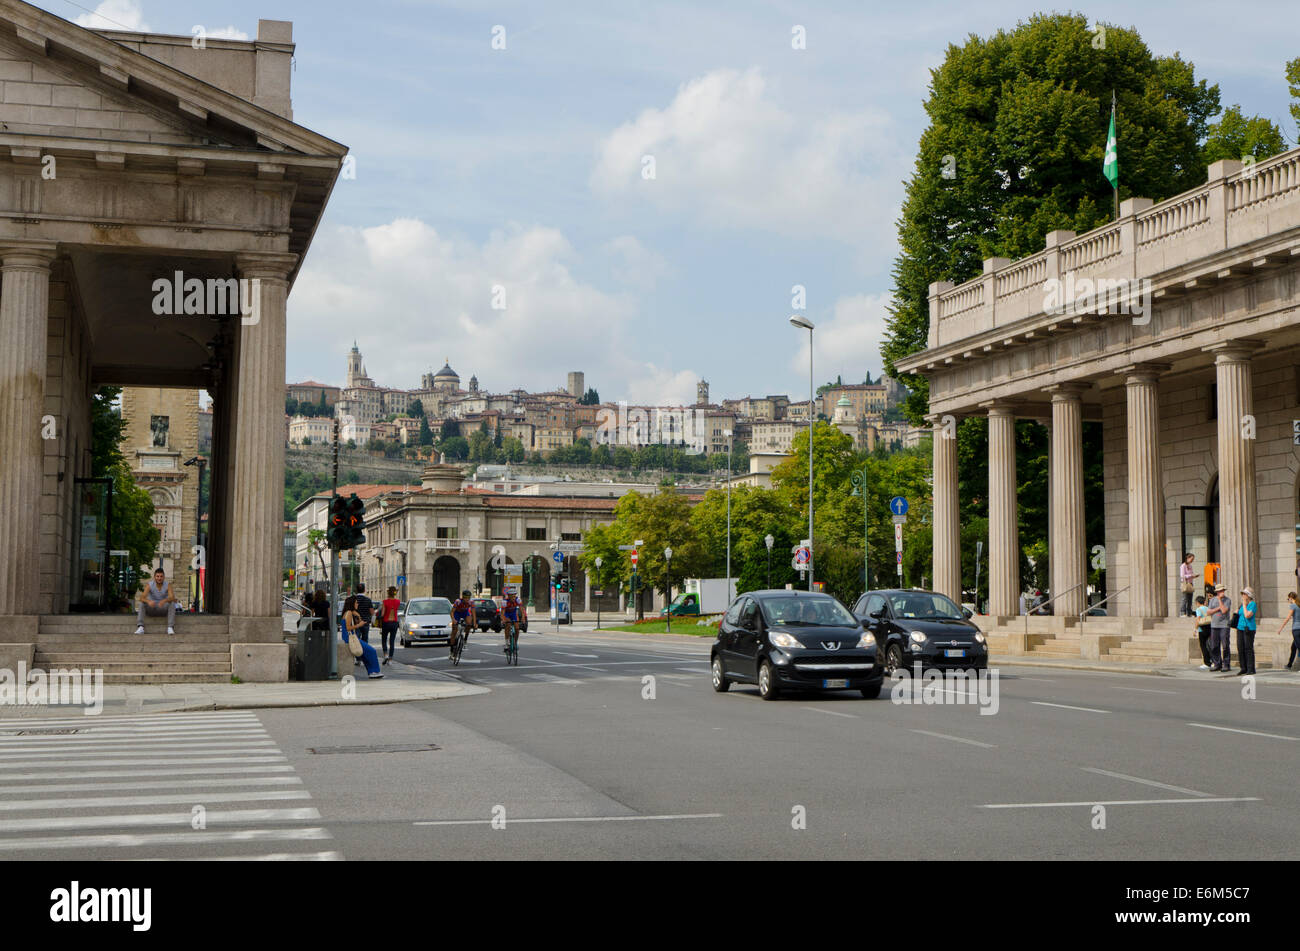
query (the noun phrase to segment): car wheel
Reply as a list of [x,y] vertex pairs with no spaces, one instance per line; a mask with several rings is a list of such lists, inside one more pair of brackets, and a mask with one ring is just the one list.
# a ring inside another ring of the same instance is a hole
[[896,644],[892,644],[887,647],[885,654],[885,669],[886,675],[891,675],[894,671],[903,667],[903,658],[901,648]]
[[723,672],[722,665],[720,659],[715,656],[712,662],[712,684],[715,691],[720,693],[729,691],[730,683]]
[[876,699],[880,695],[883,681],[868,687],[861,688],[861,693],[864,698],[869,699]]
[[404,648],[409,647],[409,641],[405,638],[401,638],[399,641],[400,645]]
[[502,631],[502,627],[498,624],[494,624],[492,627],[493,633],[499,633]]
[[777,699],[779,689],[777,685],[775,673],[769,661],[764,660],[760,666],[758,680],[759,694],[763,700],[770,701]]

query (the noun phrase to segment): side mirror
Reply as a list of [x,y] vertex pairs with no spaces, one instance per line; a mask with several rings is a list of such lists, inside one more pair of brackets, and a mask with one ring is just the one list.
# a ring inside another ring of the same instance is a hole
[[973,612],[969,608],[963,607],[962,610],[964,616],[968,619],[973,618]]

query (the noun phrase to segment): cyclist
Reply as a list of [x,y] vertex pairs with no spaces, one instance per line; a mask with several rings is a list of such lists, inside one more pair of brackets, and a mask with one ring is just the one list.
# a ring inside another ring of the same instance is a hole
[[510,640],[512,632],[517,639],[519,623],[520,603],[513,589],[508,589],[501,611],[502,619],[502,627],[505,639],[504,651],[509,654]]
[[[463,590],[461,596],[453,604],[453,633],[458,636],[462,635],[467,639],[470,630],[477,625],[477,620],[471,599],[470,590]],[[455,645],[455,639],[449,641],[449,654],[454,653]]]

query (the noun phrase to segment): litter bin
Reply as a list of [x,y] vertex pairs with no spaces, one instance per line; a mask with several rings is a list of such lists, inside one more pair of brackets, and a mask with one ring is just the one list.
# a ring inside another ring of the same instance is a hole
[[329,633],[327,629],[321,629],[312,623],[316,619],[304,618],[299,624],[297,635],[297,646],[299,679],[305,681],[322,681],[329,678],[329,657],[327,649],[329,641]]

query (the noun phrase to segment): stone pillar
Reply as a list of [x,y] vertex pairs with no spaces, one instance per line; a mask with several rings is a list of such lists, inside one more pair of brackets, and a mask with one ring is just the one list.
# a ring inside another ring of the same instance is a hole
[[240,279],[248,284],[244,295],[255,304],[255,314],[240,318],[236,365],[228,385],[239,393],[234,409],[231,504],[227,525],[232,536],[229,592],[232,642],[270,640],[280,638],[284,453],[283,407],[285,383],[287,275],[297,256],[285,254],[247,254],[236,259]]
[[1054,616],[1077,617],[1085,610],[1087,567],[1083,490],[1082,433],[1082,408],[1081,395],[1088,387],[1073,385],[1051,387],[1052,408],[1049,498],[1051,502],[1049,553]]
[[945,425],[944,417],[931,417],[933,432],[933,560],[934,590],[946,595],[959,604],[962,600],[961,581],[960,536],[956,424],[955,418],[948,417],[949,425]]
[[591,613],[591,577],[590,572],[584,571],[584,613]]
[[1019,609],[1018,599],[1020,586],[1016,470],[1015,415],[1012,407],[1002,404],[988,406],[989,468],[989,614],[996,617],[1016,616]]
[[1260,559],[1256,491],[1255,440],[1256,421],[1253,412],[1251,355],[1258,346],[1250,342],[1234,342],[1207,347],[1215,356],[1217,391],[1217,429],[1219,468],[1219,516],[1221,577],[1236,605],[1242,586],[1249,586],[1259,599]]
[[[40,574],[41,500],[44,450],[41,434],[46,383],[49,288],[51,264],[55,256],[54,244],[33,244],[22,246],[0,246],[0,441],[0,539],[0,619],[0,641],[35,637],[40,598]],[[57,421],[60,430],[67,426],[67,420]]]
[[1165,519],[1161,464],[1157,383],[1159,375],[1166,367],[1147,364],[1125,367],[1127,402],[1127,474],[1129,569],[1129,615],[1135,617],[1166,617],[1169,611],[1165,545]]

